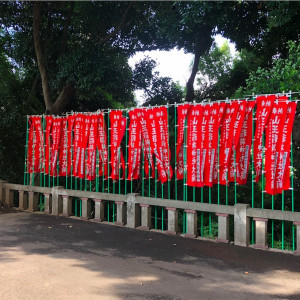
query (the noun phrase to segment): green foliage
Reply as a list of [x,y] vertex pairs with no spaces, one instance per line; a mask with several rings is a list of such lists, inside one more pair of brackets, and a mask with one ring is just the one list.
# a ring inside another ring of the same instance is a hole
[[279,91],[299,91],[300,89],[300,42],[288,41],[288,54],[287,58],[275,58],[270,68],[263,68],[259,67],[256,71],[251,73],[249,77],[246,81],[246,86],[243,93],[250,94],[269,93],[273,93]]
[[160,77],[158,72],[154,70],[156,66],[156,62],[148,57],[137,63],[133,71],[133,85],[136,90],[143,90],[144,94],[145,105],[163,105],[169,103],[181,102],[183,98],[183,92],[180,86],[172,81],[172,79],[168,77]]

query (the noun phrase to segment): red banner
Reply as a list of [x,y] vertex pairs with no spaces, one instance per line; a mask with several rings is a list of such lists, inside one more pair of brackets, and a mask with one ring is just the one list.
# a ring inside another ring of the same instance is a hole
[[105,178],[107,178],[108,170],[108,153],[107,140],[106,129],[104,119],[104,115],[105,114],[101,113],[98,116],[98,122],[97,143],[98,152],[99,160],[98,158],[99,164],[99,176],[105,176]]
[[[149,123],[148,113],[148,109],[137,109],[137,115],[141,130],[143,144],[144,158],[144,168],[146,177],[150,177],[153,178],[154,174],[153,152],[151,148],[150,135],[148,123]],[[151,173],[150,175],[150,171],[151,169]]]
[[142,140],[141,133],[141,129],[138,120],[137,113],[137,109],[129,111],[130,122],[129,129],[129,138],[128,165],[128,180],[138,179],[140,176],[141,153]]
[[45,173],[48,174],[49,174],[50,168],[50,155],[51,155],[50,151],[52,146],[51,139],[51,130],[52,126],[53,118],[52,116],[45,116],[46,127],[45,132]]
[[252,101],[247,102],[246,111],[237,147],[236,148],[236,152],[237,174],[237,183],[240,185],[247,183],[247,178],[250,158],[250,154],[252,142],[253,119],[252,112],[256,103]]
[[191,105],[187,118],[188,129],[187,144],[187,185],[192,186],[199,187],[203,185],[203,182],[201,182],[200,170],[201,166],[201,122],[203,111],[203,105]]
[[176,156],[176,165],[177,163],[176,169],[177,180],[183,179],[184,173],[184,145],[183,140],[184,142],[184,130],[186,117],[188,113],[190,106],[190,104],[183,104],[185,105],[181,105],[177,106],[177,113],[178,117],[177,124],[177,135]]
[[89,115],[83,115],[83,124],[81,137],[80,154],[80,166],[78,176],[79,178],[84,179],[86,178],[85,170],[86,162],[86,153],[88,142],[89,131],[91,122],[91,116]]
[[126,120],[122,115],[122,111],[112,111],[109,116],[111,124],[111,169],[112,167],[111,178],[114,180],[120,179],[119,176],[120,172],[121,172],[120,168],[122,167],[123,171],[123,175],[125,170],[125,165],[122,150],[120,144],[121,146],[121,141],[125,132],[126,124]]
[[223,101],[220,103],[216,103],[212,105],[216,108],[211,111],[210,125],[208,130],[209,134],[209,155],[208,164],[206,167],[209,172],[209,176],[206,180],[205,185],[212,187],[212,185],[218,183],[219,167],[218,158],[220,150],[219,135],[219,129],[223,119],[226,105]]
[[204,186],[204,182],[205,172],[210,172],[208,171],[210,170],[205,168],[206,164],[206,161],[210,158],[208,157],[209,143],[209,123],[213,108],[213,104],[208,104],[203,106],[203,115],[201,119],[201,150],[202,148],[201,159],[200,176],[201,186]]
[[86,173],[86,178],[89,180],[94,180],[96,176],[96,147],[97,139],[98,115],[94,115],[90,116],[91,121],[88,139],[88,152],[87,156]]
[[170,152],[168,145],[168,130],[167,111],[166,107],[156,107],[156,108],[149,110],[147,115],[148,119],[148,131],[150,134],[151,148],[154,154],[155,154],[158,173],[158,179],[163,183],[172,177],[173,172],[169,162]]
[[82,138],[83,126],[83,115],[81,114],[77,114],[76,117],[74,125],[74,129],[73,152],[73,176],[78,177],[80,165],[81,142]]
[[219,168],[220,175],[219,180],[220,178],[220,184],[224,185],[228,184],[229,172],[229,165],[231,154],[232,149],[233,139],[234,126],[239,107],[238,102],[231,102],[226,104],[225,111],[222,123],[221,132],[220,145]]
[[51,176],[57,176],[57,165],[58,155],[60,140],[61,128],[61,124],[62,118],[54,118],[53,120],[52,129],[52,133],[51,131],[52,137],[52,144],[51,155],[52,153],[51,160],[51,167],[50,172]]
[[256,128],[254,140],[254,165],[256,173],[256,179],[255,177],[256,182],[258,182],[260,178],[261,174],[262,162],[262,145],[263,133],[269,117],[274,101],[276,97],[275,95],[270,95],[272,96],[261,96],[256,98],[257,105],[256,118]]
[[246,111],[247,101],[245,100],[241,100],[243,101],[238,101],[239,106],[238,110],[234,124],[233,135],[233,141],[231,155],[230,159],[229,168],[228,181],[230,182],[234,182],[235,180],[235,172],[237,172],[236,168],[237,162],[236,153],[235,153],[238,143],[240,139],[240,135],[242,128]]
[[280,141],[279,142],[279,150],[276,170],[274,194],[280,193],[284,190],[288,190],[290,187],[290,161],[291,139],[292,129],[295,116],[296,109],[297,103],[295,102],[289,102],[288,104],[287,111]]
[[36,116],[32,116],[28,120],[30,127],[29,126],[28,142],[27,169],[29,173],[38,173],[43,171],[44,155],[44,140],[42,122],[41,117]]
[[282,140],[282,135],[286,114],[288,104],[287,101],[280,101],[276,100],[273,105],[266,128],[266,140],[265,163],[265,172],[266,184],[265,189],[267,193],[274,195],[275,183],[276,168],[278,163],[280,146],[279,141]]
[[67,168],[67,119],[68,118],[64,117],[62,118],[61,119],[61,128],[59,152],[59,176],[66,176]]
[[74,149],[73,144],[74,140],[73,135],[73,130],[76,117],[76,115],[69,115],[67,118],[68,127],[67,138],[67,169],[68,175],[72,174],[73,172],[71,171],[73,167],[74,155]]

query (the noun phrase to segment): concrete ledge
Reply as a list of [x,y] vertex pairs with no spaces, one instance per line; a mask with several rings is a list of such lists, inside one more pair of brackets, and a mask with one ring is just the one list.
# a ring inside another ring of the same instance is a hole
[[217,238],[215,239],[217,242],[224,243],[229,243],[229,240],[225,239],[221,239]]
[[260,244],[254,244],[253,247],[259,249],[267,250],[269,248],[268,245]]
[[168,230],[164,232],[167,234],[171,235],[175,235],[178,233],[175,231]]
[[147,231],[150,230],[150,227],[144,226],[140,226],[136,228],[138,228],[138,229]]
[[122,226],[126,225],[125,224],[124,222],[115,222],[115,225]]
[[197,236],[193,234],[183,234],[183,237],[190,238],[194,238],[194,240]]

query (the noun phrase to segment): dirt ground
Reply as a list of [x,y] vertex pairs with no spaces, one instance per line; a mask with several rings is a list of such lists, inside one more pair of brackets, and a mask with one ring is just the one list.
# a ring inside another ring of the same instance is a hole
[[289,254],[271,252],[167,235],[154,232],[148,232],[67,218],[21,212],[19,213],[0,213],[0,299],[123,299],[274,299],[300,299],[300,257]]

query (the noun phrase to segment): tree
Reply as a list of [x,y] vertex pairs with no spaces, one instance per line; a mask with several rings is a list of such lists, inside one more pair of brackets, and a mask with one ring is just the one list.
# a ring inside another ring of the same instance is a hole
[[142,90],[144,93],[144,98],[145,100],[144,105],[163,105],[169,103],[181,102],[183,98],[183,92],[180,86],[174,83],[171,78],[167,77],[160,77],[158,72],[154,70],[156,66],[156,62],[148,57],[135,64],[135,67],[133,71],[133,86],[135,90]]

